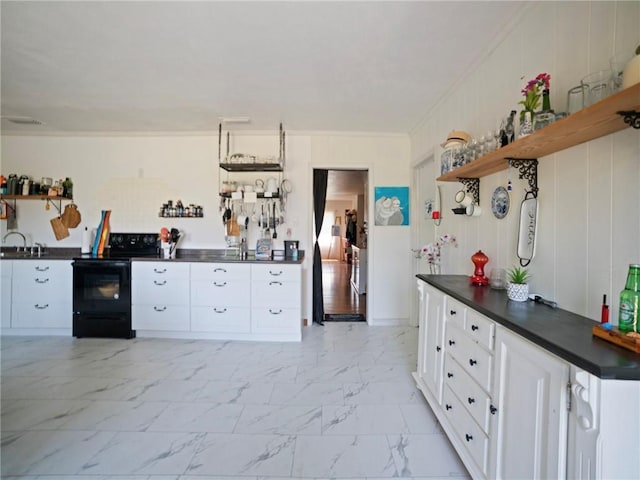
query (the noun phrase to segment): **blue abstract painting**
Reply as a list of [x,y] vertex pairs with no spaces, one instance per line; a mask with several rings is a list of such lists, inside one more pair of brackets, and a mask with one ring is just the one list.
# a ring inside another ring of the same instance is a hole
[[375,213],[374,216],[376,226],[405,226],[409,225],[409,187],[375,187],[374,192],[375,203],[374,208]]

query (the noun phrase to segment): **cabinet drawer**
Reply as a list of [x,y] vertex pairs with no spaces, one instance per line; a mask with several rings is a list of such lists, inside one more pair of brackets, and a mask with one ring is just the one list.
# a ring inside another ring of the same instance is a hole
[[70,261],[62,260],[50,260],[46,261],[36,260],[24,260],[20,261],[14,261],[13,270],[13,275],[14,279],[26,279],[45,276],[55,279],[61,282],[66,281],[71,281],[72,277],[72,269]]
[[485,433],[488,433],[490,413],[490,397],[466,372],[448,353],[445,357],[444,380],[447,386],[453,391],[456,396],[469,412]]
[[467,312],[466,325],[466,331],[469,337],[473,338],[474,340],[483,345],[489,350],[493,350],[494,346],[495,328],[495,322],[468,308]]
[[253,264],[251,268],[252,281],[267,281],[265,282],[276,280],[283,282],[301,282],[301,270],[299,265],[281,265],[277,264],[261,265],[257,265]]
[[461,329],[464,329],[465,325],[465,320],[467,308],[461,303],[455,300],[450,297],[446,297],[444,310],[445,314],[445,318],[448,323],[455,325]]
[[141,279],[137,277],[133,279],[132,288],[132,303],[137,304],[160,305],[187,305],[189,302],[189,285],[188,280],[183,278],[161,277],[151,279],[147,277]]
[[139,278],[166,279],[167,278],[189,278],[189,263],[157,262],[150,262],[132,261],[132,276],[134,279]]
[[443,400],[444,410],[461,442],[467,449],[476,464],[486,476],[488,471],[488,448],[489,442],[487,437],[473,420],[471,416],[464,406],[447,386],[444,390]]
[[13,302],[41,303],[49,303],[72,302],[72,278],[68,275],[61,277],[54,275],[47,271],[35,274],[31,273],[13,278],[12,286],[13,298]]
[[251,267],[249,264],[227,263],[191,263],[191,279],[194,280],[227,280],[232,279],[250,281],[251,277]]
[[191,305],[208,306],[241,307],[249,307],[251,302],[249,297],[251,290],[249,282],[245,280],[223,279],[210,279],[206,280],[192,280],[191,285]]
[[279,308],[290,307],[299,308],[301,304],[301,284],[298,282],[288,282],[280,280],[272,280],[267,282],[263,281],[257,281],[254,279],[251,284],[251,305],[257,307],[275,307]]
[[493,356],[479,345],[465,335],[460,335],[456,340],[457,351],[447,350],[464,369],[486,392],[490,392],[492,363],[493,361]]
[[301,325],[301,313],[299,308],[253,308],[251,312],[251,331],[255,333],[299,333]]
[[12,314],[11,325],[12,328],[66,328],[71,329],[73,315],[71,302],[59,302],[52,303],[32,301],[33,302],[14,302],[11,309]]
[[138,330],[180,331],[190,331],[190,323],[189,308],[185,305],[181,306],[169,305],[162,306],[142,305],[132,305],[132,328]]
[[250,309],[245,307],[222,307],[200,306],[195,306],[191,308],[191,331],[213,332],[249,333],[251,328]]

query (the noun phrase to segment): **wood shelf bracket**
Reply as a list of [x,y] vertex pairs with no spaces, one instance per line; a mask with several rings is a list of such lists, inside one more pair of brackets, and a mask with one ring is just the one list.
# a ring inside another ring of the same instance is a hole
[[635,129],[640,129],[640,112],[633,110],[631,111],[620,111],[616,112],[623,117],[624,122],[630,126]]
[[480,205],[480,178],[472,178],[458,177],[458,181],[464,185],[466,191],[471,194],[474,200],[475,205]]
[[538,195],[537,174],[538,159],[523,159],[507,158],[510,167],[518,168],[519,178],[527,180],[529,186],[529,190],[536,199]]

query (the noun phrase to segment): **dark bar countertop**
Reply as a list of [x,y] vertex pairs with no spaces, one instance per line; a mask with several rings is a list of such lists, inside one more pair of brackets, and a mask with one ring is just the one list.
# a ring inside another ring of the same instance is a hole
[[543,304],[531,301],[523,302],[509,301],[505,290],[494,290],[487,286],[472,286],[467,275],[434,275],[418,274],[416,277],[528,340],[572,364],[585,370],[602,379],[640,380],[640,354],[630,351],[592,335],[592,328],[596,322],[591,319],[559,308],[555,309]]

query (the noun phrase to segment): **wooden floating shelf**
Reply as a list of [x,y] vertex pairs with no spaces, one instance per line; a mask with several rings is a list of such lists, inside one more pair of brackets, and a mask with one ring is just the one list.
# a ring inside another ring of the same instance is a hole
[[437,178],[438,181],[457,182],[459,177],[468,178],[480,178],[504,170],[508,168],[508,159],[537,159],[591,140],[614,133],[629,127],[625,122],[619,111],[640,110],[640,84],[636,84],[586,108],[537,131],[530,135],[517,140],[497,150],[483,156],[449,172]]

